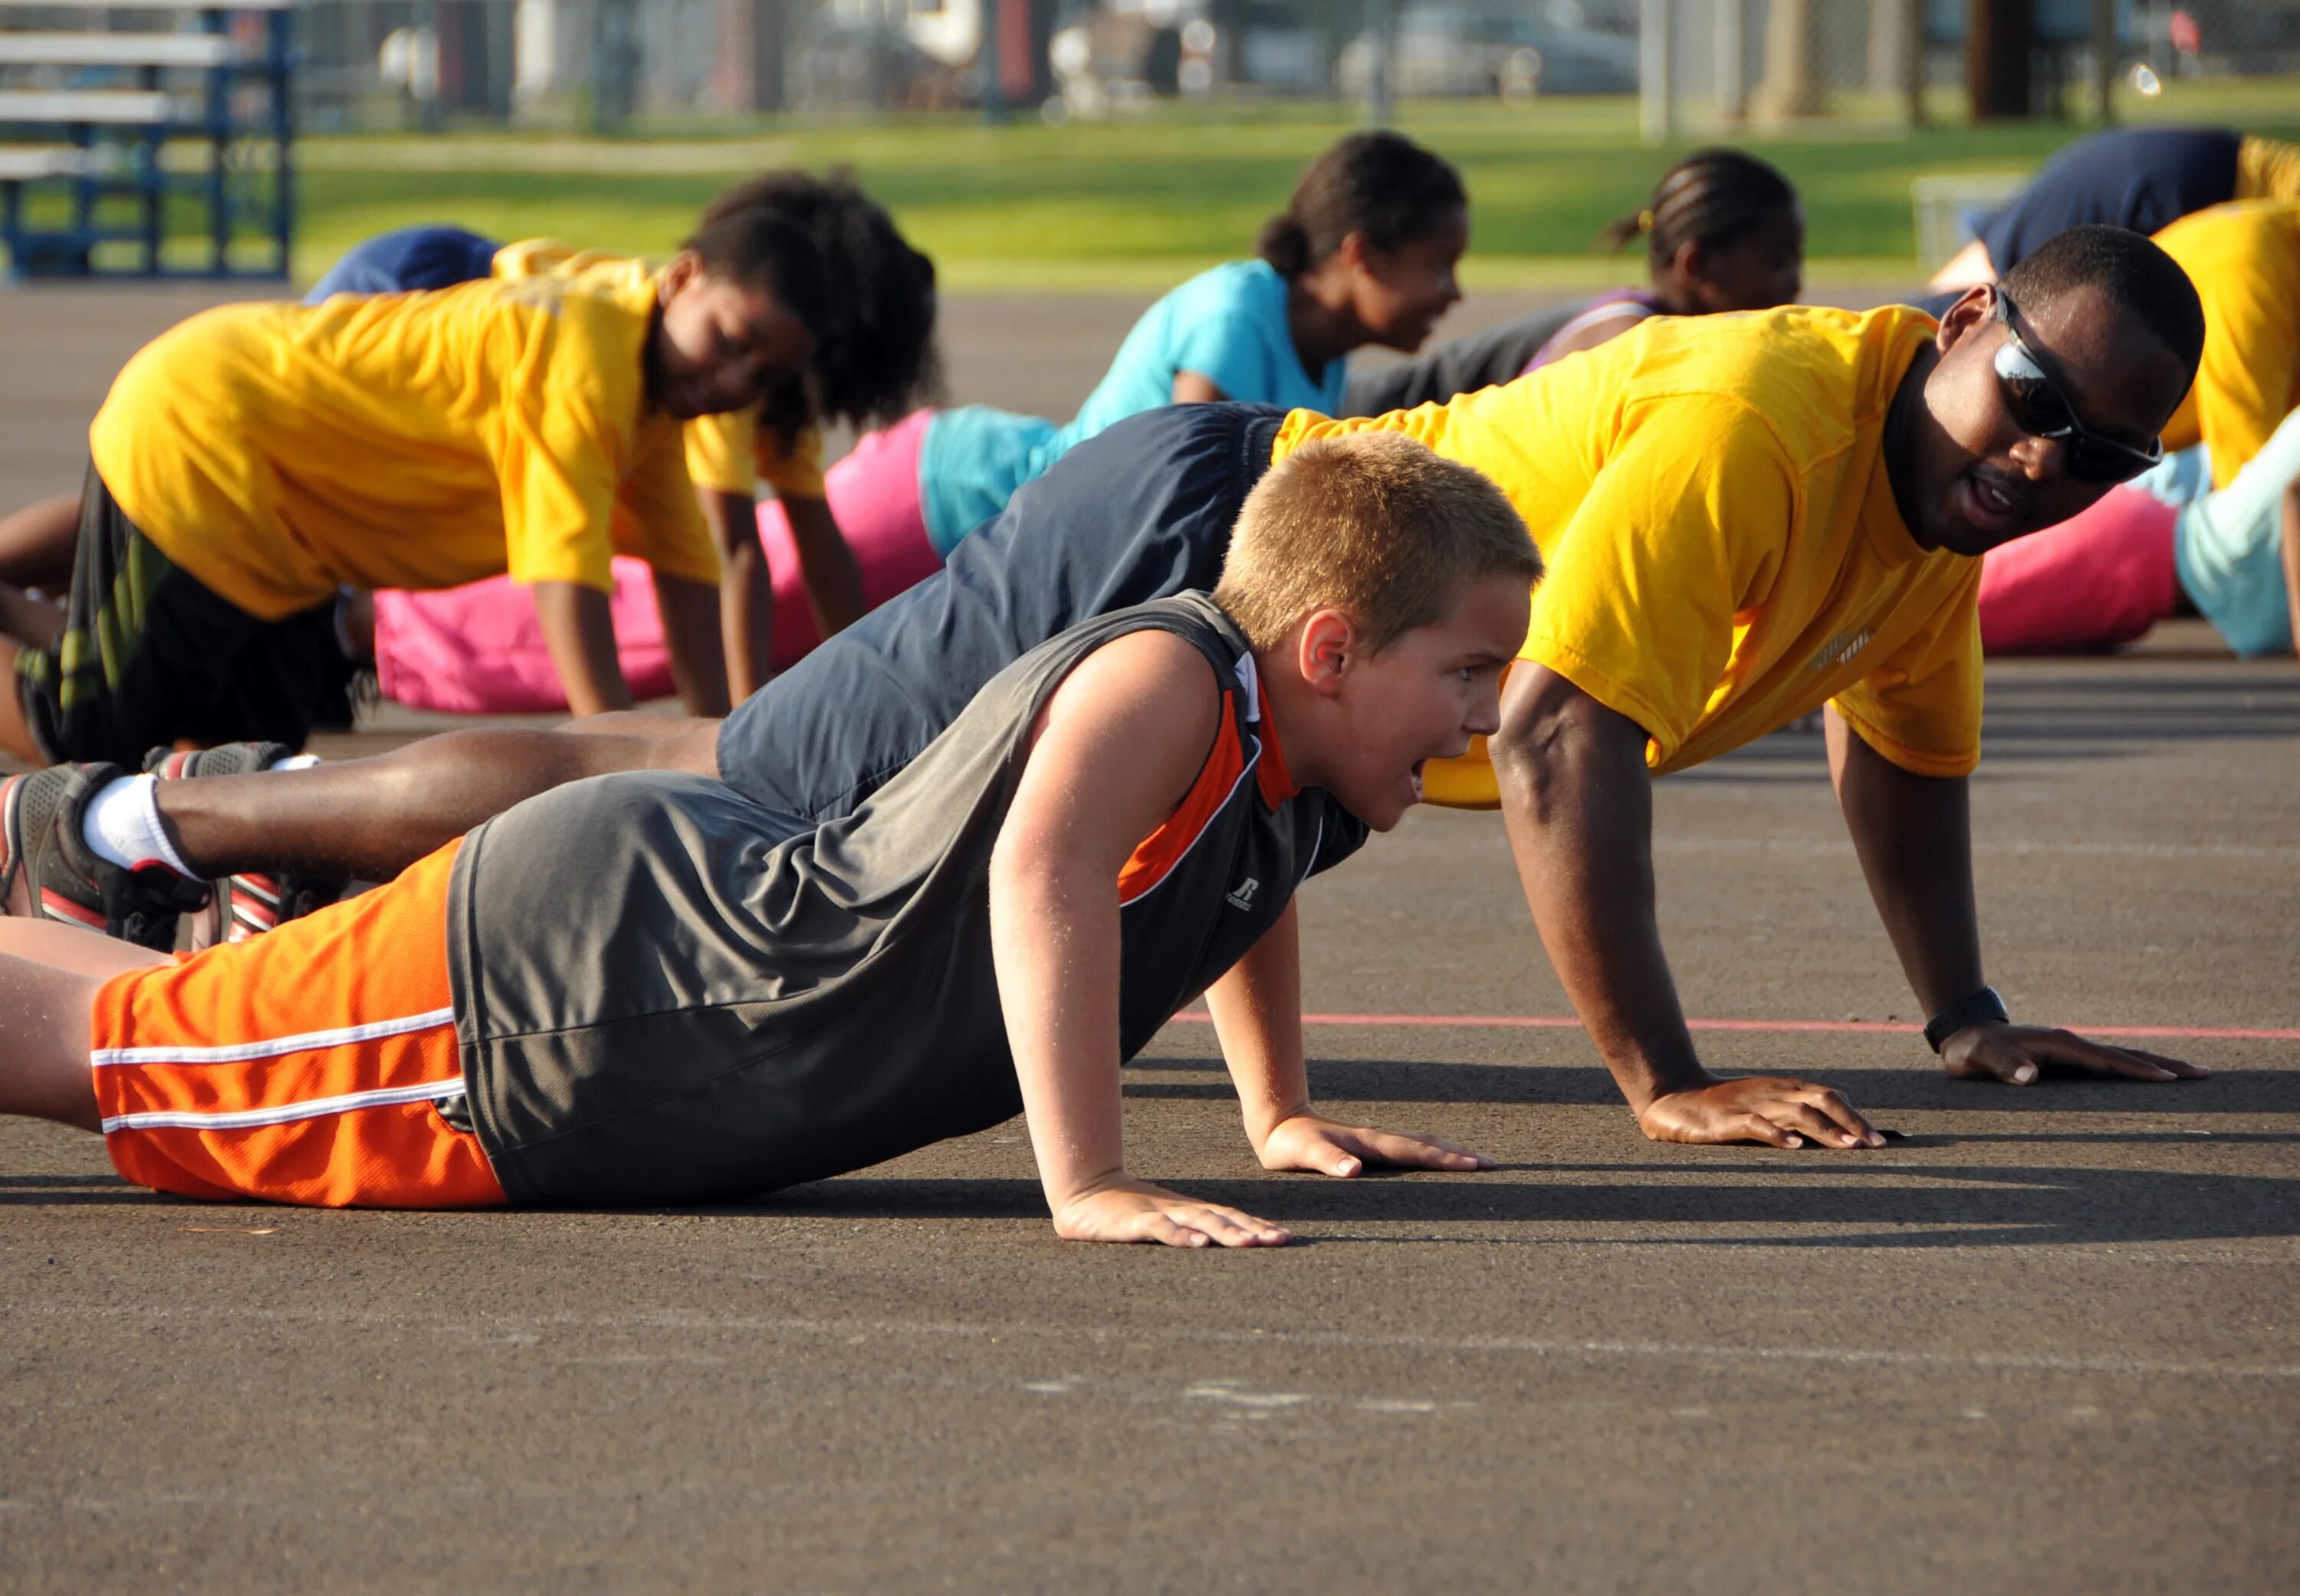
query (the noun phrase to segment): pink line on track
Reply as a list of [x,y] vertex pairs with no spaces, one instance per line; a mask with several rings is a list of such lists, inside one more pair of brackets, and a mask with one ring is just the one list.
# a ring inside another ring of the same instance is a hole
[[[1303,1016],[1304,1023],[1316,1027],[1538,1029],[1579,1029],[1579,1022],[1572,1017],[1312,1013]],[[1912,1024],[1850,1020],[1696,1018],[1686,1022],[1695,1031],[1915,1035],[1921,1028]],[[2081,1035],[2102,1037],[2183,1039],[2300,1041],[2300,1028],[2101,1026],[2069,1027]],[[1212,1018],[1203,1010],[1186,1010],[1173,1017],[1178,1021],[1205,1023]]]

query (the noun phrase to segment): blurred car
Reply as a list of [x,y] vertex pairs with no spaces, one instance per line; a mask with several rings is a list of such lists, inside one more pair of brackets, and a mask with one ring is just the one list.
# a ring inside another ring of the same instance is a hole
[[[1400,96],[1454,96],[1630,94],[1638,90],[1638,49],[1634,38],[1581,24],[1579,7],[1566,3],[1530,11],[1438,2],[1403,6],[1396,24],[1390,65],[1390,90]],[[1346,96],[1364,94],[1373,54],[1371,36],[1362,33],[1345,47],[1336,66],[1336,87]]]

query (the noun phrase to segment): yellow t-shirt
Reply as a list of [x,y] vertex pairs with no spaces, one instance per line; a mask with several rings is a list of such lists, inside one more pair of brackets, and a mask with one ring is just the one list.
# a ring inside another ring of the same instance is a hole
[[[752,495],[762,480],[780,497],[821,500],[825,495],[822,438],[816,428],[804,429],[787,450],[771,429],[760,428],[754,410],[696,418],[686,424],[686,468],[696,488]],[[495,254],[491,270],[495,278],[510,280],[536,276],[599,276],[618,285],[653,279],[653,270],[639,259],[577,247],[548,237],[508,244]]]
[[[1975,606],[1981,562],[1917,544],[1898,514],[1880,454],[1884,420],[1897,385],[1936,327],[1921,312],[1895,306],[1864,314],[1803,307],[1747,315],[1652,319],[1610,342],[1504,386],[1376,419],[1335,421],[1297,410],[1281,426],[1276,454],[1315,437],[1368,428],[1401,430],[1493,478],[1525,519],[1547,562],[1521,656],[1553,669],[1648,732],[1647,764],[1658,773],[1680,769],[1723,753],[1831,701],[1873,748],[1921,775],[1962,776],[1978,763],[1982,667]],[[1482,745],[1424,776],[1430,801],[1460,807],[1493,807],[1496,786]]]
[[521,284],[481,280],[432,293],[332,297],[320,305],[232,304],[193,317],[146,346],[121,370],[89,431],[94,467],[129,517],[179,566],[237,606],[275,619],[332,598],[338,586],[437,588],[508,572],[521,582],[562,581],[612,591],[612,553],[633,553],[670,575],[715,584],[719,562],[686,477],[678,421],[645,411],[642,365],[653,289],[543,278]]
[[2246,134],[2239,140],[2237,179],[2233,198],[2238,200],[2256,198],[2300,199],[2300,145]]
[[2186,270],[2202,300],[2206,325],[2205,345],[2196,382],[2162,433],[2167,452],[2205,444],[2215,487],[2225,487],[2264,445],[2286,415],[2300,405],[2300,199],[2242,201],[2208,208],[2179,220],[2155,235],[2155,241]]

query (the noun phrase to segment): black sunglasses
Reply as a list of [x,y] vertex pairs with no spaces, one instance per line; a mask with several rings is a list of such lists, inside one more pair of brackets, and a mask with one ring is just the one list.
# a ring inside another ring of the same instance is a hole
[[2077,418],[2071,405],[2014,326],[2015,304],[2000,287],[1993,290],[1992,319],[2004,324],[2005,338],[1994,354],[1993,369],[2007,410],[2021,430],[2032,436],[2062,442],[2069,475],[2093,485],[2125,482],[2163,460],[2162,438],[2151,438],[2145,449],[2088,428]]

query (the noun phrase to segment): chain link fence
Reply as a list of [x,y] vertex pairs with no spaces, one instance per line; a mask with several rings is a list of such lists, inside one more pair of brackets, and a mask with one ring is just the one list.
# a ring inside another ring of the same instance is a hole
[[[788,110],[848,112],[993,106],[1061,118],[1101,116],[1153,98],[1231,98],[1646,95],[1647,118],[1683,130],[1804,117],[1891,121],[1927,89],[1946,115],[1960,115],[1968,0],[303,0],[296,15],[300,124],[311,132],[498,124],[608,129],[635,119],[697,122]],[[2134,95],[2183,78],[2300,71],[2300,0],[2113,0],[2113,81]],[[2030,0],[2037,22],[2031,108],[2043,114],[2090,107],[2097,0]],[[64,5],[8,11],[10,28],[83,28],[96,12]],[[168,12],[112,12],[103,27],[145,29],[173,26]]]

